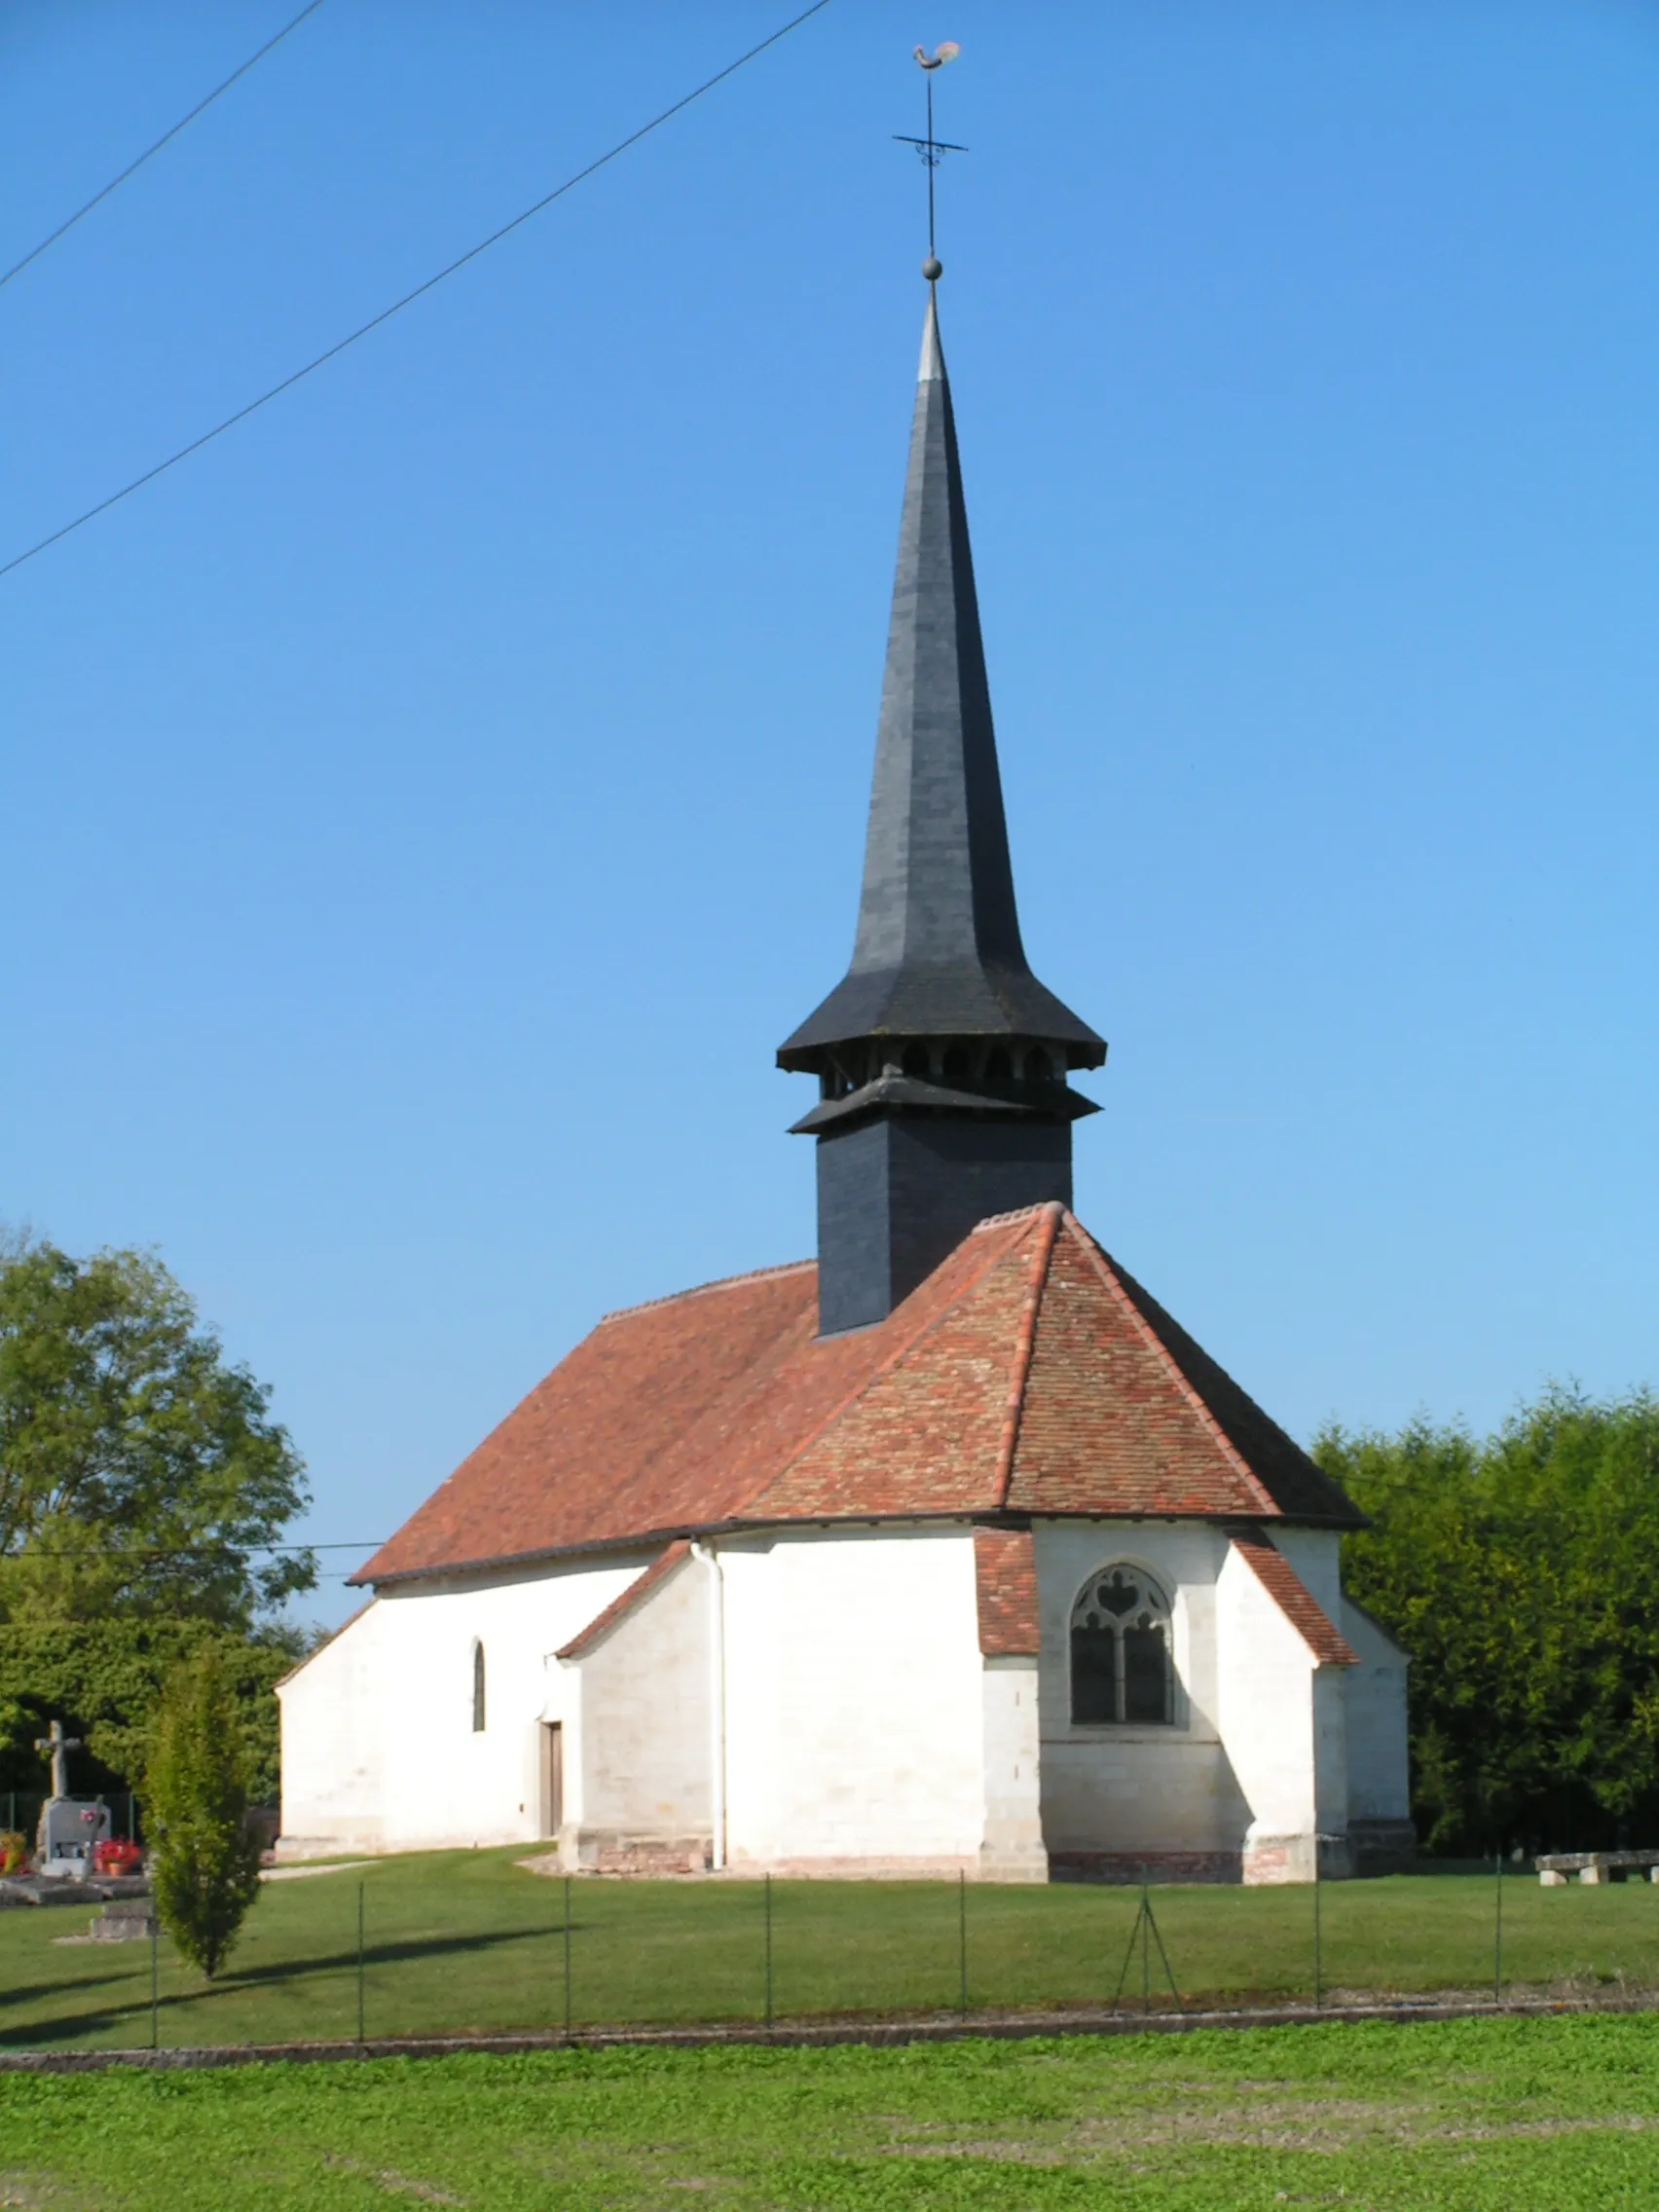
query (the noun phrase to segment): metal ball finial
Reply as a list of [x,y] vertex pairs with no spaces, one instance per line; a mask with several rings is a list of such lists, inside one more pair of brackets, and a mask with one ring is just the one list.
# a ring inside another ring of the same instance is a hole
[[942,275],[942,264],[936,256],[931,255],[922,264],[921,273],[929,282],[936,282]]

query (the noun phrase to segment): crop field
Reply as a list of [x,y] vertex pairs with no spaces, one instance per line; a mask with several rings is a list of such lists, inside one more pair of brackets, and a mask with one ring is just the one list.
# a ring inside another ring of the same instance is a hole
[[[576,2026],[761,2020],[767,2004],[767,1894],[756,1881],[574,1881],[570,1936],[564,1937],[565,1884],[523,1870],[510,1850],[403,1857],[273,1883],[263,1888],[226,1972],[209,1989],[161,1942],[153,1964],[149,1945],[84,1941],[91,1912],[69,1905],[0,1912],[0,2046],[16,2049],[260,2043],[356,2036],[382,2037]],[[1096,2008],[1111,2000],[1124,1967],[1139,1894],[1103,1887],[1013,1888],[937,1883],[774,1882],[770,1895],[770,1989],[775,2019],[959,2012],[965,1984],[970,2011]],[[1496,1894],[1493,1875],[1421,1875],[1324,1886],[1318,1900],[1322,1995],[1332,2003],[1373,1992],[1492,1991],[1496,1966]],[[1203,2006],[1308,2000],[1314,1987],[1312,1890],[1166,1886],[1150,1893],[1180,1998]],[[1659,1989],[1659,1889],[1645,1884],[1542,1891],[1532,1879],[1503,1883],[1504,1989],[1617,1994]],[[1157,1951],[1148,1946],[1148,1981],[1155,2004],[1173,2003]],[[1124,1980],[1125,2005],[1144,2001],[1139,1949]]]
[[268,2212],[422,2204],[502,2212],[645,2212],[692,2203],[731,2212],[1039,2212],[1121,2207],[1242,2212],[1287,2203],[1389,2212],[1605,2212],[1659,2200],[1659,2038],[1647,2017],[1585,2016],[1305,2027],[900,2047],[631,2049],[254,2066],[206,2073],[13,2077],[0,2081],[0,2204],[16,2207],[118,2207],[129,2212]]

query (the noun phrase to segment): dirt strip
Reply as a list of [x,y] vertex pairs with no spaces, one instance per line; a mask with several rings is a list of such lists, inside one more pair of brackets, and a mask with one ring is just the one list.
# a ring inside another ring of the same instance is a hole
[[1369,2021],[1383,2022],[1643,2012],[1659,2009],[1659,1995],[1638,1997],[1441,2002],[1405,2000],[1315,2009],[1309,2006],[1222,2011],[1011,2013],[945,2014],[899,2021],[783,2021],[771,2028],[750,2023],[659,2029],[623,2027],[516,2033],[303,2042],[274,2045],[50,2051],[0,2050],[0,2073],[92,2073],[121,2066],[151,2070],[208,2069],[258,2064],[444,2056],[460,2052],[512,2053],[626,2047],[694,2049],[751,2046],[808,2048],[850,2045],[879,2046],[970,2040],[1022,2040],[1059,2036],[1102,2037]]

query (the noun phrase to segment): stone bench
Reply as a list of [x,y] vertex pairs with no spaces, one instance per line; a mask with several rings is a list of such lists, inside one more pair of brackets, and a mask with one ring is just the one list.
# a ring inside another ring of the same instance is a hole
[[1542,1855],[1534,1861],[1541,1886],[1564,1886],[1575,1873],[1580,1883],[1594,1885],[1625,1881],[1633,1875],[1659,1884],[1659,1850],[1615,1850],[1611,1851]]

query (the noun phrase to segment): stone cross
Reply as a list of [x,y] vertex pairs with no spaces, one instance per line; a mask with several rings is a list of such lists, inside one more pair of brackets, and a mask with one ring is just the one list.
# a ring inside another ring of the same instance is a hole
[[82,1740],[65,1738],[60,1720],[53,1719],[47,1737],[35,1740],[34,1749],[43,1753],[50,1753],[52,1758],[52,1790],[55,1798],[68,1797],[67,1751],[83,1748]]

